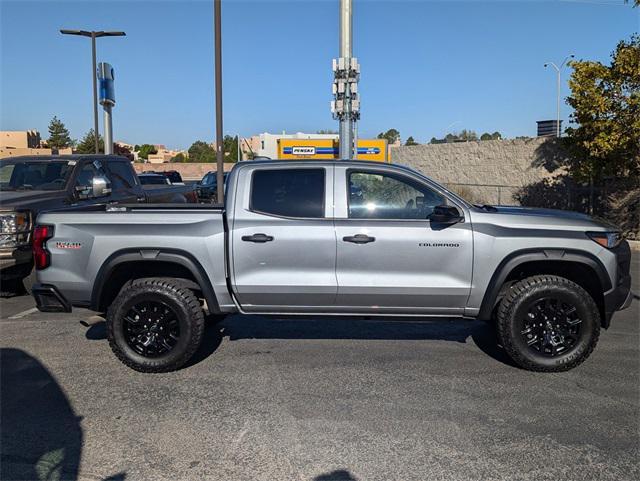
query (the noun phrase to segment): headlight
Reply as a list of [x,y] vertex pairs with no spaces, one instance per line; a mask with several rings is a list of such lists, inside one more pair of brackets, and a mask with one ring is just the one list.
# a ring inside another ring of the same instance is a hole
[[593,240],[602,246],[606,248],[611,249],[616,247],[622,242],[623,238],[620,232],[587,232],[586,235]]
[[13,247],[27,242],[30,228],[30,215],[26,212],[18,212],[14,213],[0,214],[0,247]]

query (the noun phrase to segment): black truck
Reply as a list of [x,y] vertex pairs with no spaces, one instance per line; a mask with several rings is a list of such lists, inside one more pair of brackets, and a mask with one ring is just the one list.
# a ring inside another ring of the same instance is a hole
[[141,185],[130,161],[125,157],[105,155],[69,155],[65,156],[23,156],[3,159],[0,164],[0,271],[1,291],[11,289],[32,272],[32,260],[31,245],[34,220],[39,212],[64,208],[139,203],[193,203],[198,201],[194,187],[186,185]]

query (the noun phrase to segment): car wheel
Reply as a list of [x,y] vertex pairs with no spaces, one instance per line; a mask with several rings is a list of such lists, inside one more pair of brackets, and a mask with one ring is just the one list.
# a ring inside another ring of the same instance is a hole
[[497,318],[498,337],[502,346],[515,363],[527,370],[545,372],[556,372],[570,370],[587,359],[597,344],[600,328],[600,316],[599,311],[592,297],[581,287],[568,279],[551,275],[540,275],[530,277],[513,284],[499,306]]
[[180,282],[164,278],[148,278],[132,282],[122,290],[108,310],[107,315],[107,334],[110,346],[115,355],[127,366],[137,371],[150,373],[167,372],[177,370],[190,360],[201,344],[204,331],[204,315],[199,302],[191,290],[183,286]]

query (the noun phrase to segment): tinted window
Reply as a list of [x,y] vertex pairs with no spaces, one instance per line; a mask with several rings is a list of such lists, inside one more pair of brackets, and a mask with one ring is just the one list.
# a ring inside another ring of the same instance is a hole
[[65,188],[67,183],[68,178],[74,167],[67,161],[62,162],[58,161],[48,160],[41,162],[27,162],[9,163],[5,164],[0,167],[0,190],[61,190]]
[[126,162],[117,161],[113,161],[108,164],[111,174],[111,179],[117,189],[131,189],[136,185],[136,181],[134,175],[131,165]]
[[320,218],[324,216],[324,193],[325,181],[324,169],[279,169],[275,170],[256,170],[253,174],[251,197],[251,209],[259,212],[289,217]]
[[164,176],[158,175],[140,175],[139,178],[141,185],[167,185],[168,181]]
[[427,187],[409,179],[384,173],[364,172],[349,172],[349,218],[389,219],[427,219],[435,206],[445,204],[445,200],[441,195]]
[[[98,176],[107,178],[101,163],[100,161],[96,161],[84,164],[81,169],[76,180],[76,186],[81,187],[88,188],[92,186],[92,182],[94,177]],[[108,182],[112,181],[108,177]]]

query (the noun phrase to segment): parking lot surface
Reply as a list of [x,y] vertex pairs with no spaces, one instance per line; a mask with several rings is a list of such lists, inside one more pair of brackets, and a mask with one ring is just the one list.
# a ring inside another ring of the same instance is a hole
[[[103,320],[82,309],[69,314],[39,314],[28,296],[0,300],[1,479],[146,480],[310,480],[317,481],[430,480],[640,480],[640,300],[614,317],[612,328],[603,332],[594,354],[576,370],[558,374],[531,373],[514,367],[495,344],[493,329],[485,323],[469,321],[314,318],[310,319],[272,319],[234,315],[221,323],[208,325],[204,346],[189,366],[175,373],[150,375],[136,373],[119,363],[108,348]],[[639,293],[640,258],[633,253],[634,292]]]

